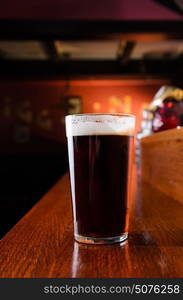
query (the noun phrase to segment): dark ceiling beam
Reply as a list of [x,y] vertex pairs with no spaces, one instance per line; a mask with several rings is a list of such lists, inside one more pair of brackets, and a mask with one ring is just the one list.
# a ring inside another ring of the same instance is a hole
[[117,56],[118,59],[122,65],[126,65],[129,61],[132,53],[136,44],[136,42],[132,41],[126,41],[125,44],[122,40],[122,42],[120,42],[118,51]]
[[168,8],[172,11],[174,11],[182,15],[183,14],[182,5],[182,4],[179,0],[179,2],[175,0],[174,1],[160,0],[154,0],[152,1],[157,2],[162,5],[166,7],[167,8]]
[[40,21],[32,20],[0,20],[0,40],[13,40],[11,39],[19,40],[55,40],[53,39],[68,40],[108,39],[131,40],[159,40],[176,38],[177,39],[183,39],[183,21],[106,21],[55,21],[48,21],[44,20]]
[[48,59],[53,60],[53,61],[59,59],[59,55],[58,54],[55,46],[54,41],[46,41],[41,43],[43,50],[46,54],[48,57]]
[[0,79],[15,79],[20,78],[25,79],[30,78],[35,79],[39,78],[44,79],[53,79],[62,77],[65,78],[69,76],[73,77],[76,76],[86,76],[90,77],[98,75],[105,76],[122,75],[126,76],[127,75],[141,76],[145,75],[154,76],[168,76],[172,77],[183,74],[183,59],[178,59],[174,60],[130,60],[126,65],[122,66],[120,64],[116,59],[116,61],[110,60],[112,61],[106,60],[100,61],[96,60],[84,61],[56,61],[12,61],[0,60]]

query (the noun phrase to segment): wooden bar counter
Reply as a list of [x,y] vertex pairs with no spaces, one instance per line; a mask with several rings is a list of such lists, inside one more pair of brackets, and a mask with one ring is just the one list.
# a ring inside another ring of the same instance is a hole
[[183,277],[183,204],[169,197],[163,193],[155,189],[153,186],[141,181],[140,176],[136,176],[137,179],[132,187],[133,194],[130,215],[130,233],[128,242],[124,245],[117,244],[106,246],[98,246],[79,244],[73,240],[72,221],[71,206],[68,174],[66,174],[12,229],[0,242],[0,277],[37,277],[115,277]]

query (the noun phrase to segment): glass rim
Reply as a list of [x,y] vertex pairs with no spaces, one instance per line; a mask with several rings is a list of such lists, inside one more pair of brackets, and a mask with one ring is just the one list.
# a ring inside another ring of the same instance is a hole
[[75,117],[90,116],[108,116],[121,117],[125,117],[136,118],[136,116],[132,114],[118,113],[85,113],[81,114],[70,114],[65,116],[65,118],[68,117],[73,117],[71,116]]
[[133,115],[128,114],[108,113],[89,113],[87,114],[73,114],[65,116],[66,130],[66,135],[69,136],[93,135],[99,135],[116,134],[114,135],[134,134],[136,117]]

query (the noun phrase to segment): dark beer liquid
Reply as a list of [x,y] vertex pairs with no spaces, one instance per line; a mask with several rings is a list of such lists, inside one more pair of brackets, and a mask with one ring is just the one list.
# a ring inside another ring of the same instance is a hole
[[128,192],[129,154],[131,145],[133,138],[126,135],[93,135],[89,136],[68,136],[68,144],[70,151],[69,155],[70,163],[70,171],[71,181],[74,187],[72,191],[72,195],[74,218],[74,224],[76,233],[83,236],[92,237],[109,237],[118,236],[126,232],[128,209],[127,204]]

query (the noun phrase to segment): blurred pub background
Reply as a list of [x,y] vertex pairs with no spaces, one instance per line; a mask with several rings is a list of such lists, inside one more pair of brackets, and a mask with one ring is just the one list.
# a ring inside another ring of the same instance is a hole
[[16,1],[8,1],[1,3],[0,16],[0,189],[1,212],[0,225],[0,233],[1,237],[41,198],[68,169],[64,119],[65,115],[75,113],[131,113],[137,115],[137,136],[141,136],[144,129],[151,131],[147,117],[150,103],[159,89],[163,86],[172,86],[183,87],[183,26],[182,1],[155,1],[151,0],[133,1],[116,0],[106,1],[73,0],[67,1],[48,0],[27,2],[22,0]]

